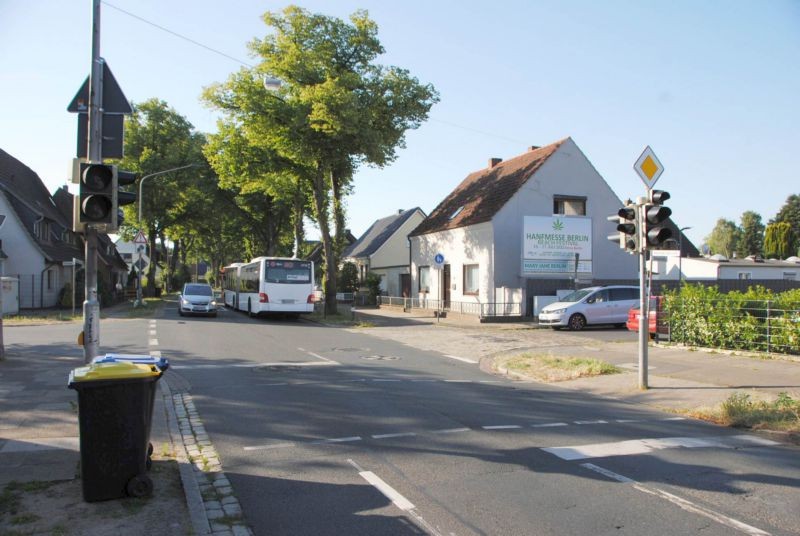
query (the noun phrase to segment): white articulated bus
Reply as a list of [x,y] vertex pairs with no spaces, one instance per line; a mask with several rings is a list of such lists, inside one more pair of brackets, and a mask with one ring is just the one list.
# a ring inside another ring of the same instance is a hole
[[237,307],[237,298],[239,291],[239,287],[240,267],[244,265],[244,263],[233,263],[233,264],[226,266],[222,269],[223,275],[222,280],[223,298],[223,302],[225,306],[235,310]]
[[[264,313],[279,313],[295,315],[312,313],[314,308],[314,262],[290,258],[259,257],[246,264],[237,263],[225,268],[225,303],[238,310],[246,312],[252,317]],[[228,282],[229,267],[231,284]]]

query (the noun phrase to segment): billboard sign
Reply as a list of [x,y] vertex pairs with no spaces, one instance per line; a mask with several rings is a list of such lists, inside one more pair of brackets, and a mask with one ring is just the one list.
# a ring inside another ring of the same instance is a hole
[[555,216],[525,216],[523,225],[522,276],[546,274],[575,274],[576,253],[578,257],[577,273],[591,275],[592,271],[592,221],[590,217]]

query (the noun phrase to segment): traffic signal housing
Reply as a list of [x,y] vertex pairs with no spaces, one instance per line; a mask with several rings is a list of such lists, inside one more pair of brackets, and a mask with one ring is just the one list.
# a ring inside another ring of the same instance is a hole
[[668,192],[660,190],[651,190],[648,194],[648,203],[643,206],[643,219],[645,244],[647,248],[657,249],[673,236],[672,230],[662,224],[670,217],[672,212],[669,207],[663,206],[663,202],[669,199],[670,195]]
[[619,210],[616,215],[609,216],[608,220],[617,222],[616,229],[619,233],[607,236],[609,240],[619,243],[620,248],[624,249],[630,253],[636,253],[640,251],[639,226],[639,207],[631,202]]
[[77,221],[83,228],[86,224],[105,225],[111,225],[116,220],[116,210],[114,206],[115,190],[115,166],[103,164],[87,163],[81,163],[79,167],[79,195],[77,199]]
[[120,170],[115,167],[114,181],[115,203],[115,215],[116,219],[113,223],[113,229],[116,230],[124,223],[123,210],[119,207],[136,202],[137,198],[136,192],[131,192],[120,188],[136,183],[137,175],[133,172]]

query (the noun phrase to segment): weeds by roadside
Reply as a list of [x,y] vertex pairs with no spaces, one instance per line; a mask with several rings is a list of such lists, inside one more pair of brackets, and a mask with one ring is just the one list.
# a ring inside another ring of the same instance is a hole
[[717,408],[702,408],[684,412],[688,415],[728,426],[756,429],[784,431],[795,433],[800,433],[800,399],[793,398],[785,392],[780,393],[775,401],[753,399],[749,394],[737,392],[733,394]]
[[135,307],[133,306],[133,302],[127,302],[131,305],[127,312],[128,317],[133,318],[144,318],[151,317],[162,302],[162,298],[144,298],[141,306]]
[[553,355],[524,353],[500,361],[499,365],[512,372],[541,381],[550,382],[570,380],[587,376],[594,376],[621,373],[620,369],[602,360],[586,358],[566,357],[558,357]]

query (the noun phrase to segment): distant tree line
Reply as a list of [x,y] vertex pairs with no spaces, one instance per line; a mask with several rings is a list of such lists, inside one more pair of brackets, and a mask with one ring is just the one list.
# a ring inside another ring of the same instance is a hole
[[786,259],[791,256],[800,255],[800,195],[794,194],[789,196],[774,218],[765,225],[758,213],[751,211],[743,212],[739,226],[733,221],[722,218],[718,219],[716,224],[710,235],[705,238],[710,254],[720,254],[729,258],[755,256],[766,258]]

